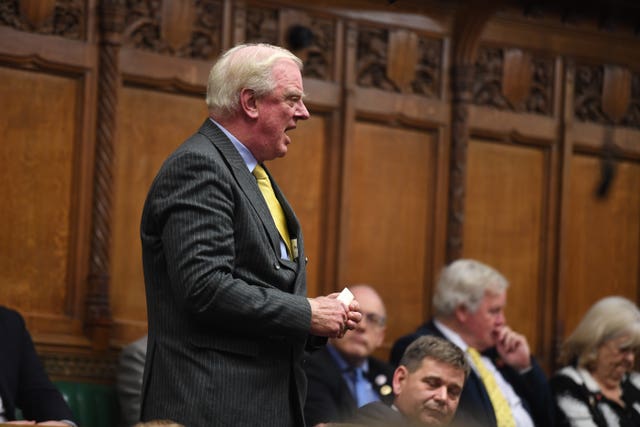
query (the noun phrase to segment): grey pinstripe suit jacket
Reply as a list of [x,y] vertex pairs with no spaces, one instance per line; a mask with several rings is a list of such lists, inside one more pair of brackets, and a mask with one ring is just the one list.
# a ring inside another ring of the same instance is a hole
[[280,260],[278,232],[254,178],[233,145],[214,123],[207,119],[198,132],[187,140],[165,161],[150,188],[142,215],[141,233],[149,328],[149,339],[141,408],[142,420],[171,419],[189,427],[212,426],[304,426],[302,410],[305,398],[306,381],[301,364],[310,324],[311,310],[306,298],[305,257],[300,225],[291,208],[275,183],[274,189],[286,215],[291,238],[298,238],[299,256],[295,261]]

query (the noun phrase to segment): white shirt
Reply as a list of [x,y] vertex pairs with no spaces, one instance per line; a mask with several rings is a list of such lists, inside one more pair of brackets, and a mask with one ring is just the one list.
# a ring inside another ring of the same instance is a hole
[[[491,360],[487,357],[481,355],[482,360],[488,369],[494,376],[499,387],[509,404],[517,427],[535,427],[534,423],[528,412],[524,407],[522,401],[513,388],[505,379],[497,369]],[[464,341],[458,334],[440,322],[434,319],[434,323],[447,339],[457,346],[466,353],[469,346]],[[470,358],[467,359],[477,374],[477,370]]]

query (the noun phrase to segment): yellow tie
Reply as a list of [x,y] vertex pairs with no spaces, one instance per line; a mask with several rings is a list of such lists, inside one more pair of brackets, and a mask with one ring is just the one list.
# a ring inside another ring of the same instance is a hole
[[479,353],[475,348],[468,347],[467,351],[486,389],[495,412],[498,427],[515,427],[515,422],[508,402],[499,387],[495,378],[483,362]]
[[252,173],[256,178],[259,188],[267,204],[276,226],[287,248],[289,255],[293,254],[292,253],[291,243],[284,213],[281,206],[276,197],[268,176],[261,165],[257,165]]

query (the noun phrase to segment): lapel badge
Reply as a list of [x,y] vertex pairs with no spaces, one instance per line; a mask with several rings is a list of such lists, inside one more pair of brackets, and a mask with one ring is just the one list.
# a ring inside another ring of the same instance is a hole
[[380,393],[382,396],[386,396],[392,393],[392,387],[386,384],[380,388]]

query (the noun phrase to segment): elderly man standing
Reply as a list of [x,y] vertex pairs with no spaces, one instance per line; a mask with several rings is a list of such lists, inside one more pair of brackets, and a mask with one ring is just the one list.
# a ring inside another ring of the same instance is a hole
[[386,312],[384,304],[380,296],[371,286],[361,284],[349,287],[359,304],[363,319],[354,330],[347,332],[343,338],[329,340],[329,344],[323,349],[314,353],[306,360],[305,367],[309,382],[307,399],[304,410],[307,425],[312,426],[328,422],[344,422],[353,416],[358,407],[373,401],[381,401],[389,405],[393,399],[391,383],[393,372],[393,367],[371,355],[383,344],[386,326]]
[[360,321],[357,300],[345,305],[334,295],[306,298],[306,260],[300,222],[263,163],[286,154],[291,141],[287,132],[295,129],[298,121],[310,117],[303,100],[302,61],[285,49],[263,43],[236,46],[223,54],[211,69],[207,89],[208,117],[197,131],[167,158],[151,185],[142,213],[141,234],[148,317],[148,342],[141,400],[141,420],[170,419],[189,427],[222,426],[304,427],[303,408],[307,384],[302,366],[304,350],[324,344],[324,337],[340,337]]
[[418,328],[415,333],[399,338],[392,348],[391,362],[397,364],[406,347],[420,335],[434,335],[447,339],[466,352],[473,368],[463,392],[456,418],[462,424],[473,421],[489,427],[544,427],[553,425],[553,403],[550,397],[550,388],[545,374],[530,353],[528,342],[524,336],[515,332],[507,326],[504,311],[507,295],[508,282],[501,274],[491,267],[474,260],[462,259],[454,262],[444,268],[438,281],[433,300],[434,318]]

